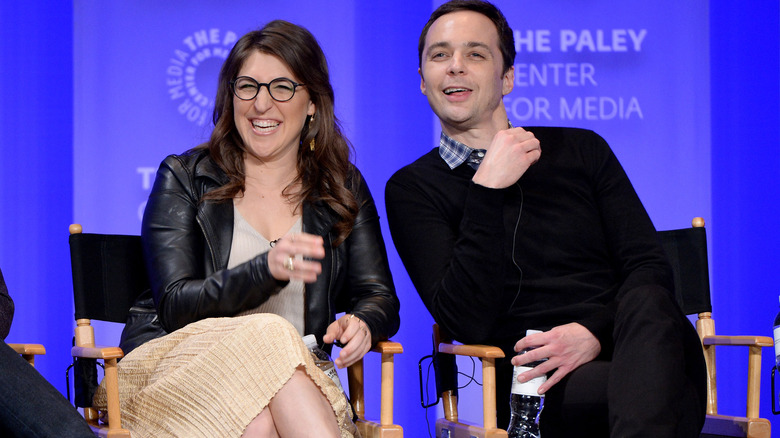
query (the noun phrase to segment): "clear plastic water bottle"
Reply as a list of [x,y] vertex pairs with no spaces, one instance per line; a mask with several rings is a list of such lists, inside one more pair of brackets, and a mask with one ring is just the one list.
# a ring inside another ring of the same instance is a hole
[[315,335],[310,333],[302,338],[304,343],[313,355],[315,364],[329,377],[332,379],[341,392],[344,392],[335,365],[328,354],[318,346]]
[[[520,374],[531,369],[543,361],[537,361],[521,366],[515,366],[514,368],[510,400],[511,413],[509,426],[507,430],[509,438],[540,438],[539,422],[539,418],[543,405],[544,396],[538,394],[538,389],[546,380],[546,376],[541,376],[533,379],[525,383],[518,382],[517,377]],[[537,330],[527,330],[526,335],[542,332]],[[523,350],[522,354],[530,350]]]

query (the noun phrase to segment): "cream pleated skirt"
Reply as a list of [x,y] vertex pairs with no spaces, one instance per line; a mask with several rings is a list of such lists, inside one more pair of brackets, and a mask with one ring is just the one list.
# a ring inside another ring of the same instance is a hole
[[[291,377],[295,370],[301,366],[321,390],[332,406],[344,438],[359,435],[351,419],[351,410],[345,397],[331,379],[318,369],[295,328],[282,317],[271,314],[256,314],[233,318],[212,318],[196,322],[163,337],[143,344],[119,362],[120,407],[123,427],[131,431],[132,437],[240,437],[247,425],[265,408],[276,393]],[[94,398],[95,406],[105,406],[105,391],[102,384]]]

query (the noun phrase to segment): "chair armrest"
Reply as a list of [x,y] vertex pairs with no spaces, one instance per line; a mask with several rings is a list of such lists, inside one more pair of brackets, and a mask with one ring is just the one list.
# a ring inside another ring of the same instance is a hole
[[703,436],[742,436],[771,438],[771,424],[769,420],[762,418],[753,418],[708,414],[702,432]]
[[724,346],[730,345],[737,346],[750,346],[769,347],[774,345],[773,339],[765,336],[736,336],[714,335],[709,336],[704,336],[702,339],[702,344],[706,346],[712,345],[719,346],[723,345]]
[[[761,366],[762,347],[769,347],[774,345],[773,339],[765,336],[737,336],[707,335],[702,337],[702,343],[706,351],[711,349],[714,350],[713,346],[745,346],[749,348],[748,363],[747,400],[746,407],[746,417],[751,418],[758,418],[759,413]],[[713,414],[717,413],[717,409],[708,402],[708,413]],[[710,375],[708,378],[708,384],[715,381],[714,371],[708,371]]]
[[45,347],[40,344],[6,344],[10,347],[18,354],[23,355],[46,355]]
[[46,355],[45,347],[40,344],[6,344],[9,346],[18,354],[20,354],[30,365],[35,366],[35,355]]
[[376,346],[371,349],[371,351],[376,352],[383,354],[399,354],[403,353],[403,349],[401,344],[396,342],[388,341],[381,341],[377,342]]
[[[117,360],[125,355],[120,347],[97,346],[73,346],[71,350],[72,357],[91,359],[100,359],[104,360],[104,380],[106,395],[108,422],[108,430],[96,429],[96,425],[90,425],[99,436],[116,437],[130,437],[129,432],[122,428],[122,423],[120,414],[119,401],[118,371]],[[95,413],[93,408],[85,408],[85,419],[87,416],[87,409]],[[97,420],[96,414],[93,419]]]
[[73,346],[70,354],[74,357],[94,359],[102,359],[106,360],[111,359],[121,359],[124,355],[120,347],[107,347],[103,346],[85,347]]
[[[482,436],[505,436],[507,432],[497,429],[496,412],[496,390],[495,359],[505,357],[504,352],[498,347],[486,345],[453,343],[451,337],[437,324],[433,324],[433,333],[434,350],[439,353],[480,358],[482,363],[483,429],[487,431],[497,431],[499,435],[486,434]],[[447,422],[458,427],[457,397],[453,391],[443,391],[440,395],[442,399],[445,416]],[[462,429],[469,435],[473,435],[466,429]]]
[[449,354],[485,358],[502,358],[505,356],[503,352],[500,348],[493,346],[474,344],[470,344],[466,345],[441,342],[438,348],[439,352]]
[[[482,376],[483,382],[482,386],[483,398],[483,426],[485,430],[493,430],[497,428],[496,417],[496,400],[495,359],[505,357],[503,352],[499,347],[476,344],[457,344],[446,342],[438,342],[437,352],[454,355],[476,357],[482,359]],[[457,422],[457,402],[452,394],[448,392],[441,395],[444,403],[445,417],[448,420]]]

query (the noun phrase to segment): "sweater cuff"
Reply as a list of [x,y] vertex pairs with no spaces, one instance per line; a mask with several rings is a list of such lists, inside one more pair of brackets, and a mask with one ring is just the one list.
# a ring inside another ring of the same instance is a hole
[[586,328],[596,337],[600,344],[601,350],[601,354],[611,355],[612,353],[614,320],[616,311],[616,302],[612,301],[601,310],[585,317],[577,322]]
[[479,224],[492,225],[498,222],[501,227],[503,227],[503,218],[501,214],[496,214],[503,211],[506,189],[498,189],[490,188],[471,182],[467,193],[466,202],[466,207],[464,213],[464,220],[470,222]]

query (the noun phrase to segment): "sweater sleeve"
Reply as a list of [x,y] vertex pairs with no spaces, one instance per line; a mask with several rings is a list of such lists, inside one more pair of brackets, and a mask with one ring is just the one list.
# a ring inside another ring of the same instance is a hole
[[620,302],[627,292],[639,287],[648,286],[658,286],[673,294],[673,284],[671,268],[661,247],[653,224],[623,168],[613,152],[602,138],[595,133],[591,133],[591,147],[586,149],[592,152],[584,158],[586,168],[591,169],[596,203],[602,221],[608,252],[611,256],[613,266],[617,273],[618,282],[613,300],[601,311],[583,317],[579,322],[588,329],[605,345],[605,341],[611,338],[615,313]]
[[[459,341],[470,343],[484,342],[490,334],[496,319],[496,309],[507,308],[511,303],[503,301],[504,264],[492,262],[485,254],[504,254],[504,239],[503,208],[505,191],[487,188],[467,181],[465,205],[462,219],[457,223],[451,223],[439,206],[443,200],[421,183],[420,175],[402,170],[394,175],[388,182],[385,195],[389,225],[395,246],[421,298],[436,322]],[[448,181],[439,181],[445,187]]]

